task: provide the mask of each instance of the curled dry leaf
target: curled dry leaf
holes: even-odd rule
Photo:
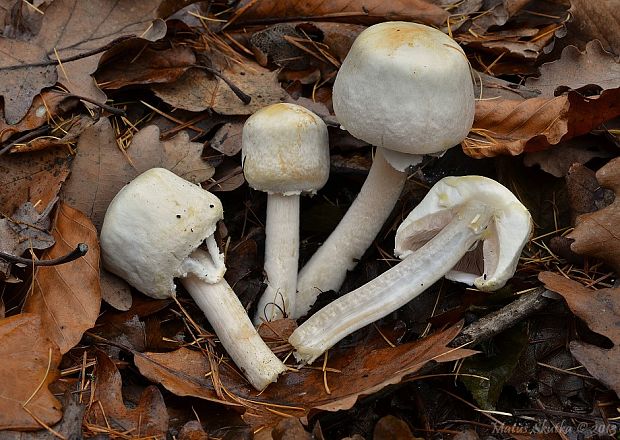
[[[563,49],[560,59],[544,64],[540,67],[541,75],[537,78],[529,78],[526,82],[526,86],[536,89],[545,97],[552,97],[557,88],[579,89],[586,86],[593,85],[599,86],[602,90],[620,87],[620,63],[614,55],[605,51],[599,40],[594,40],[587,43],[585,51],[581,52],[574,46],[568,46]]]
[[[600,186],[611,189],[616,195],[615,200],[609,206],[594,212],[581,215],[576,220],[575,229],[567,236],[574,240],[570,248],[578,254],[591,256],[602,259],[620,273],[620,196],[620,158],[615,158],[597,171],[596,176]]]
[[[99,87],[105,90],[115,90],[126,86],[134,85],[175,82],[191,65],[196,64],[196,58],[193,51],[188,47],[176,46],[169,49],[157,50],[150,47],[144,49],[144,42],[138,41],[128,49],[125,44],[120,56],[106,60],[104,66],[99,68],[95,76]]]
[[[247,408],[243,418],[253,427],[273,426],[285,415],[296,417],[306,417],[311,410],[337,411],[351,408],[360,397],[372,394],[390,385],[399,383],[407,376],[416,372],[427,363],[435,360],[441,362],[459,359],[477,353],[471,350],[447,348],[447,344],[458,334],[460,328],[455,326],[418,341],[389,348],[384,340],[376,331],[371,331],[367,339],[345,347],[340,346],[330,349],[326,373],[319,368],[302,368],[298,371],[290,371],[280,377],[277,383],[271,385],[258,395],[228,362],[222,362],[219,366],[218,377],[227,393],[223,396],[229,404],[239,404]],[[214,392],[208,359],[201,353],[183,348],[169,353],[134,353],[134,361],[142,374],[176,394],[193,396],[208,400],[221,400]]]
[[[114,131],[108,118],[103,118],[83,133],[78,142],[78,152],[73,162],[71,178],[64,187],[63,198],[88,216],[98,229],[101,225],[107,208],[111,200],[122,187],[139,174],[153,167],[163,167],[192,182],[199,183],[209,179],[213,174],[214,170],[209,164],[201,159],[203,145],[189,141],[189,135],[185,132],[181,132],[171,140],[160,142],[159,137],[159,128],[153,125],[144,128],[134,135],[132,142],[123,154],[116,142]]]
[[[463,150],[470,156],[476,158],[490,157],[503,154],[518,155],[524,152],[541,151],[561,142],[589,132],[603,123],[620,115],[620,87],[603,91],[599,97],[585,97],[574,91],[555,97],[540,97],[523,100],[477,100],[474,125],[469,137],[463,143]]]
[[[162,20],[153,21],[158,18],[157,11],[160,1],[156,0],[149,0],[133,3],[110,0],[94,0],[85,2],[72,0],[56,0],[46,9],[40,32],[28,42],[4,38],[0,38],[0,87],[0,93],[4,98],[6,121],[11,124],[18,122],[26,113],[34,97],[42,88],[52,86],[58,79],[71,93],[91,98],[99,102],[105,102],[105,96],[97,87],[90,75],[96,70],[101,53],[77,60],[62,63],[62,67],[48,63],[58,55],[61,61],[70,57],[86,54],[101,48],[119,38],[134,35],[152,41],[163,37],[166,32],[166,27]]]
[[[42,325],[46,333],[58,346],[63,354],[67,352],[77,344],[86,330],[93,327],[99,314],[101,299],[99,280],[99,246],[96,229],[85,215],[64,203],[60,203],[57,209],[56,217],[52,232],[56,244],[42,255],[42,259],[52,259],[68,254],[80,243],[86,243],[89,249],[86,255],[72,262],[55,266],[37,268],[34,275],[33,287],[26,300],[24,311],[38,314],[41,318]]]
[[[50,148],[59,147],[66,147],[77,140],[81,133],[97,121],[88,115],[77,115],[64,123],[63,126],[53,127],[48,134],[43,135],[22,143],[14,145],[10,150],[10,153],[24,153],[38,151]]]
[[[40,94],[36,95],[26,115],[17,123],[13,125],[7,124],[4,120],[4,118],[0,118],[0,142],[4,142],[12,136],[18,133],[38,128],[47,123],[50,118],[56,117],[59,113],[63,113],[76,105],[78,101],[76,98],[71,97],[64,93],[52,90],[45,90]]]
[[[163,398],[159,390],[154,386],[147,387],[142,394],[137,406],[130,409],[125,406],[122,393],[122,378],[114,363],[105,353],[97,350],[96,357],[97,362],[94,397],[94,401],[87,413],[86,419],[88,424],[99,426],[104,428],[109,427],[116,431],[129,432],[137,438],[152,436],[164,438],[168,429],[169,418]]]
[[[155,94],[164,101],[174,107],[195,112],[211,109],[215,112],[222,115],[249,115],[261,108],[268,105],[284,101],[287,95],[280,85],[277,78],[277,72],[273,72],[253,62],[247,60],[239,65],[235,63],[220,72],[242,91],[251,97],[250,104],[245,104],[237,97],[223,80],[199,69],[190,69],[180,79],[173,83],[154,85],[152,88]]]
[[[471,21],[474,32],[480,34],[486,32],[489,27],[497,25],[498,26],[504,25],[508,20],[523,8],[526,4],[530,3],[530,0],[486,0],[484,3],[485,9],[484,13],[475,15]]]
[[[443,24],[449,16],[448,12],[431,0],[397,0],[386,2],[379,0],[366,1],[362,4],[358,2],[352,2],[348,0],[323,0],[319,2],[301,2],[293,0],[277,1],[264,1],[242,0],[230,20],[238,23],[255,21],[259,22],[264,19],[284,21],[284,19],[317,19],[340,18],[344,21],[357,23],[370,24],[388,20],[414,21],[437,26]]]
[[[594,291],[577,282],[551,272],[541,272],[539,276],[540,281],[544,283],[546,288],[562,295],[573,313],[587,323],[590,329],[607,337],[614,343],[614,348],[606,349],[576,341],[570,343],[571,352],[580,363],[596,378],[620,395],[620,364],[618,360],[620,356],[620,289],[607,288]]]
[[[33,414],[40,420],[49,425],[56,423],[62,416],[60,403],[47,388],[58,376],[58,367],[61,357],[58,347],[47,335],[47,331],[41,326],[41,320],[38,315],[25,313],[0,320],[0,360],[0,381],[2,385],[0,396],[0,429],[40,429],[40,424],[30,415]]]

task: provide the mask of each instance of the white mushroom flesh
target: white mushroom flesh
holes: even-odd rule
[[[464,254],[475,248],[478,241],[489,241],[491,246],[482,246],[485,257],[484,275],[475,279],[475,285],[483,290],[492,290],[502,287],[514,273],[522,249],[530,235],[531,219],[527,210],[509,190],[493,180],[479,176],[446,177],[434,186],[420,204],[412,211],[399,228],[396,237],[396,254],[404,260],[399,264],[363,286],[341,297],[313,315],[292,334],[288,341],[297,349],[295,355],[301,362],[311,362],[345,336],[390,313],[412,300],[457,264]]]

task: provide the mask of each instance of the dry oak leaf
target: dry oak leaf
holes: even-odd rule
[[[78,142],[78,151],[72,165],[71,177],[63,188],[63,199],[87,215],[97,228],[101,227],[106,210],[111,200],[121,188],[139,174],[153,167],[163,167],[194,183],[201,183],[213,176],[214,168],[201,159],[203,144],[189,141],[189,135],[185,132],[181,132],[171,140],[159,141],[160,129],[153,125],[147,126],[134,135],[133,139],[126,151],[122,152],[117,145],[114,131],[108,118],[102,118],[96,124],[84,131]]]
[[[444,8],[436,4],[437,0],[395,0],[387,2],[379,0],[364,1],[364,3],[347,0],[323,0],[312,2],[300,2],[295,0],[273,1],[242,0],[228,22],[259,22],[264,19],[282,21],[294,19],[303,20],[339,19],[348,23],[372,24],[384,21],[414,21],[437,26],[442,25],[450,15]],[[453,4],[460,3],[454,0]]]
[[[569,12],[572,19],[569,25],[570,32],[569,36],[573,38],[582,39],[586,42],[595,39],[600,40],[606,49],[620,56],[620,32],[616,32],[620,27],[620,11],[617,0],[598,0],[594,2],[590,0],[571,0],[571,6]]]
[[[562,295],[573,313],[585,321],[590,329],[609,338],[614,344],[614,348],[606,349],[576,341],[570,342],[570,350],[574,357],[596,378],[620,395],[620,346],[620,289],[609,288],[597,290],[589,289],[577,282],[551,272],[541,272],[538,279],[544,283],[546,288]]]
[[[19,121],[26,113],[34,97],[42,88],[51,86],[59,80],[71,93],[88,97],[103,103],[106,97],[97,87],[91,75],[96,69],[102,52],[78,60],[62,62],[70,57],[88,54],[104,47],[120,37],[136,36],[152,41],[162,38],[167,33],[164,21],[158,20],[157,9],[161,0],[147,0],[136,2],[109,0],[56,0],[46,9],[40,32],[28,42],[0,37],[0,95],[4,97],[5,117],[8,123],[13,124]],[[50,64],[57,56],[61,60],[63,67]]]
[[[94,424],[101,427],[108,427],[120,432],[130,432],[136,438],[153,437],[164,439],[168,428],[169,418],[163,398],[156,386],[149,386],[144,390],[136,407],[130,409],[125,406],[122,393],[122,378],[113,361],[102,351],[97,351],[96,356],[97,365],[95,374],[96,378],[94,385],[94,401],[87,413],[86,419],[88,424]]]
[[[0,156],[0,202],[0,213],[9,217],[17,209],[26,202],[33,203],[41,213],[57,196],[62,184],[69,174],[69,164],[71,156],[64,148],[31,153],[27,155],[6,155]]]
[[[388,348],[385,341],[376,331],[370,330],[364,339],[346,347],[337,346],[329,350],[327,381],[331,394],[325,390],[323,371],[319,368],[302,368],[298,371],[289,371],[259,394],[249,386],[239,373],[226,362],[219,364],[218,376],[229,404],[241,404],[247,409],[243,417],[252,427],[273,426],[283,417],[279,412],[295,417],[303,417],[315,410],[335,411],[351,408],[360,397],[372,394],[390,385],[399,383],[407,376],[416,372],[426,364],[434,360],[441,362],[456,360],[477,353],[471,350],[447,348],[447,344],[460,332],[460,326],[454,326],[418,341]],[[160,383],[170,391],[178,395],[191,396],[214,401],[222,401],[216,394],[211,380],[209,362],[202,353],[183,348],[170,353],[134,353],[134,362],[142,374],[151,380]]]
[[[40,317],[34,314],[24,313],[0,320],[0,381],[1,385],[0,400],[0,429],[40,429],[41,425],[30,414],[34,414],[40,421],[50,425],[59,421],[62,415],[60,403],[47,388],[58,376],[58,366],[62,357],[56,345],[47,335],[47,331],[42,327]]]
[[[284,101],[288,95],[280,85],[277,78],[277,71],[271,71],[254,62],[244,61],[241,65],[234,64],[220,73],[245,93],[251,97],[250,104],[245,104],[237,97],[223,80],[199,69],[190,69],[174,83],[153,85],[152,89],[156,95],[171,106],[194,112],[198,112],[210,109],[221,115],[250,115],[268,105]]]
[[[571,244],[571,249],[578,254],[596,257],[606,262],[614,268],[616,272],[620,273],[620,196],[620,158],[615,158],[597,171],[596,177],[601,187],[608,188],[612,190],[616,196],[614,201],[608,206],[595,212],[584,214],[576,218],[575,228],[567,237],[575,241]]]
[[[469,136],[462,144],[464,152],[475,159],[500,155],[518,155],[524,152],[532,152],[544,150],[558,143],[589,132],[603,123],[620,115],[620,88],[604,90],[598,97],[585,97],[574,91],[555,97],[538,97],[525,100],[514,99],[484,100],[477,100],[474,124]]]
[[[100,255],[96,229],[84,214],[66,204],[61,202],[57,208],[56,217],[52,231],[56,244],[42,255],[42,259],[53,259],[67,254],[77,247],[78,243],[86,243],[89,249],[86,255],[69,263],[47,267],[38,267],[34,274],[33,287],[26,300],[24,311],[39,314],[46,333],[58,346],[63,354],[67,352],[79,342],[84,332],[93,327],[99,314],[101,299],[99,276]]]
[[[620,63],[616,56],[604,50],[599,40],[594,40],[587,43],[585,51],[581,52],[574,46],[567,46],[563,50],[560,58],[552,62],[543,64],[540,68],[541,75],[537,78],[529,78],[526,82],[526,86],[539,90],[542,96],[553,97],[555,90],[559,87],[563,88],[576,89],[591,85],[596,85],[603,89],[620,88]]]

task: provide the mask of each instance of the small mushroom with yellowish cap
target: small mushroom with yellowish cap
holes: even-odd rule
[[[400,195],[406,179],[405,169],[420,161],[423,154],[439,154],[463,141],[472,127],[475,103],[473,86],[468,61],[463,51],[456,42],[440,31],[423,25],[405,22],[386,22],[369,27],[358,36],[338,72],[333,89],[333,101],[334,111],[341,125],[354,136],[378,148],[368,176],[357,197],[337,227],[302,269],[298,277],[298,295],[294,317],[305,316],[321,291],[340,289],[348,270],[352,270],[373,241],[388,217]]]
[[[270,321],[294,312],[297,281],[299,246],[299,205],[301,192],[313,194],[325,184],[329,176],[329,145],[327,128],[322,119],[312,112],[298,105],[281,103],[266,107],[253,114],[245,123],[242,135],[242,155],[244,175],[251,187],[268,193],[265,232],[266,236],[264,266],[268,286],[259,301],[254,323],[259,325],[262,320]]]
[[[298,360],[309,363],[347,335],[385,316],[406,304],[428,288],[454,267],[465,254],[482,241],[483,274],[472,280],[477,289],[488,291],[499,289],[514,275],[520,254],[530,235],[532,222],[529,212],[509,190],[492,179],[479,176],[446,177],[433,186],[421,203],[411,212],[398,229],[396,237],[396,253],[403,261],[361,287],[346,294],[318,311],[293,332],[288,341],[296,348],[295,356]]]
[[[213,236],[217,222],[223,218],[223,207],[216,196],[162,168],[153,168],[141,174],[118,192],[107,209],[100,237],[103,264],[108,270],[123,278],[139,291],[153,298],[168,298],[177,295],[174,279],[178,278],[205,315],[226,351],[248,380],[258,390],[262,390],[270,383],[275,381],[286,368],[259,336],[238,298],[223,277],[225,270],[224,259]]]

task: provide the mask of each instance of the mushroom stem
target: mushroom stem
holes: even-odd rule
[[[310,363],[340,340],[351,333],[383,317],[403,306],[424,291],[451,269],[460,259],[483,235],[493,215],[493,210],[485,204],[477,201],[470,201],[464,205],[447,225],[432,239],[397,265],[361,287],[346,294],[319,311],[294,331],[288,340],[296,348],[295,357],[301,361]]]
[[[211,284],[199,279],[194,274],[190,274],[181,280],[183,285],[203,312],[214,330],[222,345],[233,361],[237,365],[253,387],[261,391],[271,383],[276,381],[279,375],[286,370],[285,366],[273,353],[257,333],[240,301],[227,282],[223,279],[217,283]]]
[[[385,160],[382,148],[378,148],[368,176],[356,198],[336,228],[301,270],[298,276],[296,304],[293,318],[299,318],[307,313],[320,293],[329,290],[338,291],[344,282],[348,270],[352,270],[373,241],[393,209],[402,191],[406,178],[406,173],[396,170]]]
[[[264,320],[270,321],[281,318],[295,310],[295,296],[296,292],[299,248],[300,195],[268,194],[267,209],[265,231],[266,237],[264,267],[267,278],[267,288],[259,300],[258,307],[254,322],[257,326]]]

